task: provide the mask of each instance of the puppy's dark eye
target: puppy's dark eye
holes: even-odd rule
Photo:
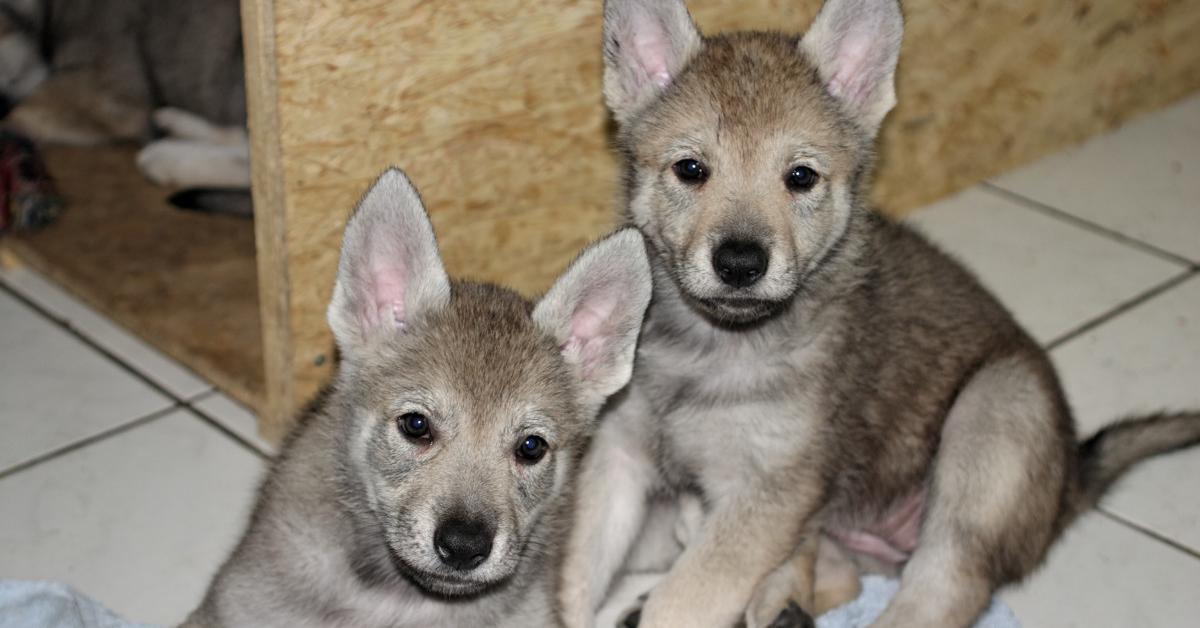
[[[815,185],[819,177],[817,173],[809,167],[803,166],[797,166],[791,170],[785,178],[785,182],[788,189],[793,192],[804,192],[812,189]]]
[[[679,180],[688,184],[700,184],[708,180],[709,174],[707,167],[702,163],[693,159],[685,159],[677,162],[671,167]]]
[[[526,464],[534,464],[541,460],[545,455],[548,449],[548,444],[541,436],[529,435],[522,439],[519,443],[516,449],[517,461]]]
[[[400,430],[405,436],[414,439],[423,439],[428,437],[430,430],[429,419],[425,415],[415,412],[410,412],[404,414],[397,418],[397,423]]]

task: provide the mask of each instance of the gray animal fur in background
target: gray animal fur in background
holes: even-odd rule
[[[42,144],[97,144],[126,141],[148,144],[137,160],[147,177],[160,184],[246,188],[249,184],[249,153],[245,130],[246,109],[239,0],[0,0],[0,99],[9,111],[1,124]]]

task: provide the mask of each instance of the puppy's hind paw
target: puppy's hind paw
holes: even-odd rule
[[[779,615],[766,627],[768,628],[815,628],[815,623],[812,617],[793,601],[789,601],[787,607],[781,611]]]

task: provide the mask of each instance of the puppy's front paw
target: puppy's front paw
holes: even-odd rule
[[[249,161],[248,146],[211,144],[199,141],[167,138],[148,143],[137,155],[137,164],[144,176],[152,182],[165,186],[225,187],[242,188],[249,186]]]
[[[180,184],[186,176],[189,166],[189,153],[186,143],[176,140],[167,139],[152,142],[143,148],[138,154],[136,160],[138,167],[146,178],[159,185],[167,186]]]
[[[782,610],[779,614],[766,628],[815,628],[815,622],[811,616],[803,609],[793,601],[789,600],[787,607]]]
[[[617,628],[635,628],[639,625],[643,608],[648,598],[649,593],[643,593],[637,600],[633,606],[622,613],[617,623]]]

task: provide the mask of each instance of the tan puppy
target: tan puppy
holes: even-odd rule
[[[1143,458],[1200,442],[1200,414],[1166,415],[1118,423],[1081,444],[1048,356],[969,273],[908,228],[872,213],[866,205],[877,128],[895,101],[893,80],[903,29],[896,0],[828,0],[806,34],[744,33],[701,37],[681,0],[609,0],[605,6],[605,97],[619,125],[618,145],[625,164],[626,217],[648,235],[656,282],[633,379],[627,392],[605,417],[581,476],[578,507],[559,598],[567,625],[586,626],[635,541],[652,502],[686,493],[703,499],[703,519],[666,578],[650,593],[640,620],[648,626],[797,625],[804,617],[785,611],[790,599],[814,614],[856,593],[856,567],[902,572],[902,586],[876,627],[960,627],[970,625],[996,589],[1034,570],[1062,530],[1123,472]]]

